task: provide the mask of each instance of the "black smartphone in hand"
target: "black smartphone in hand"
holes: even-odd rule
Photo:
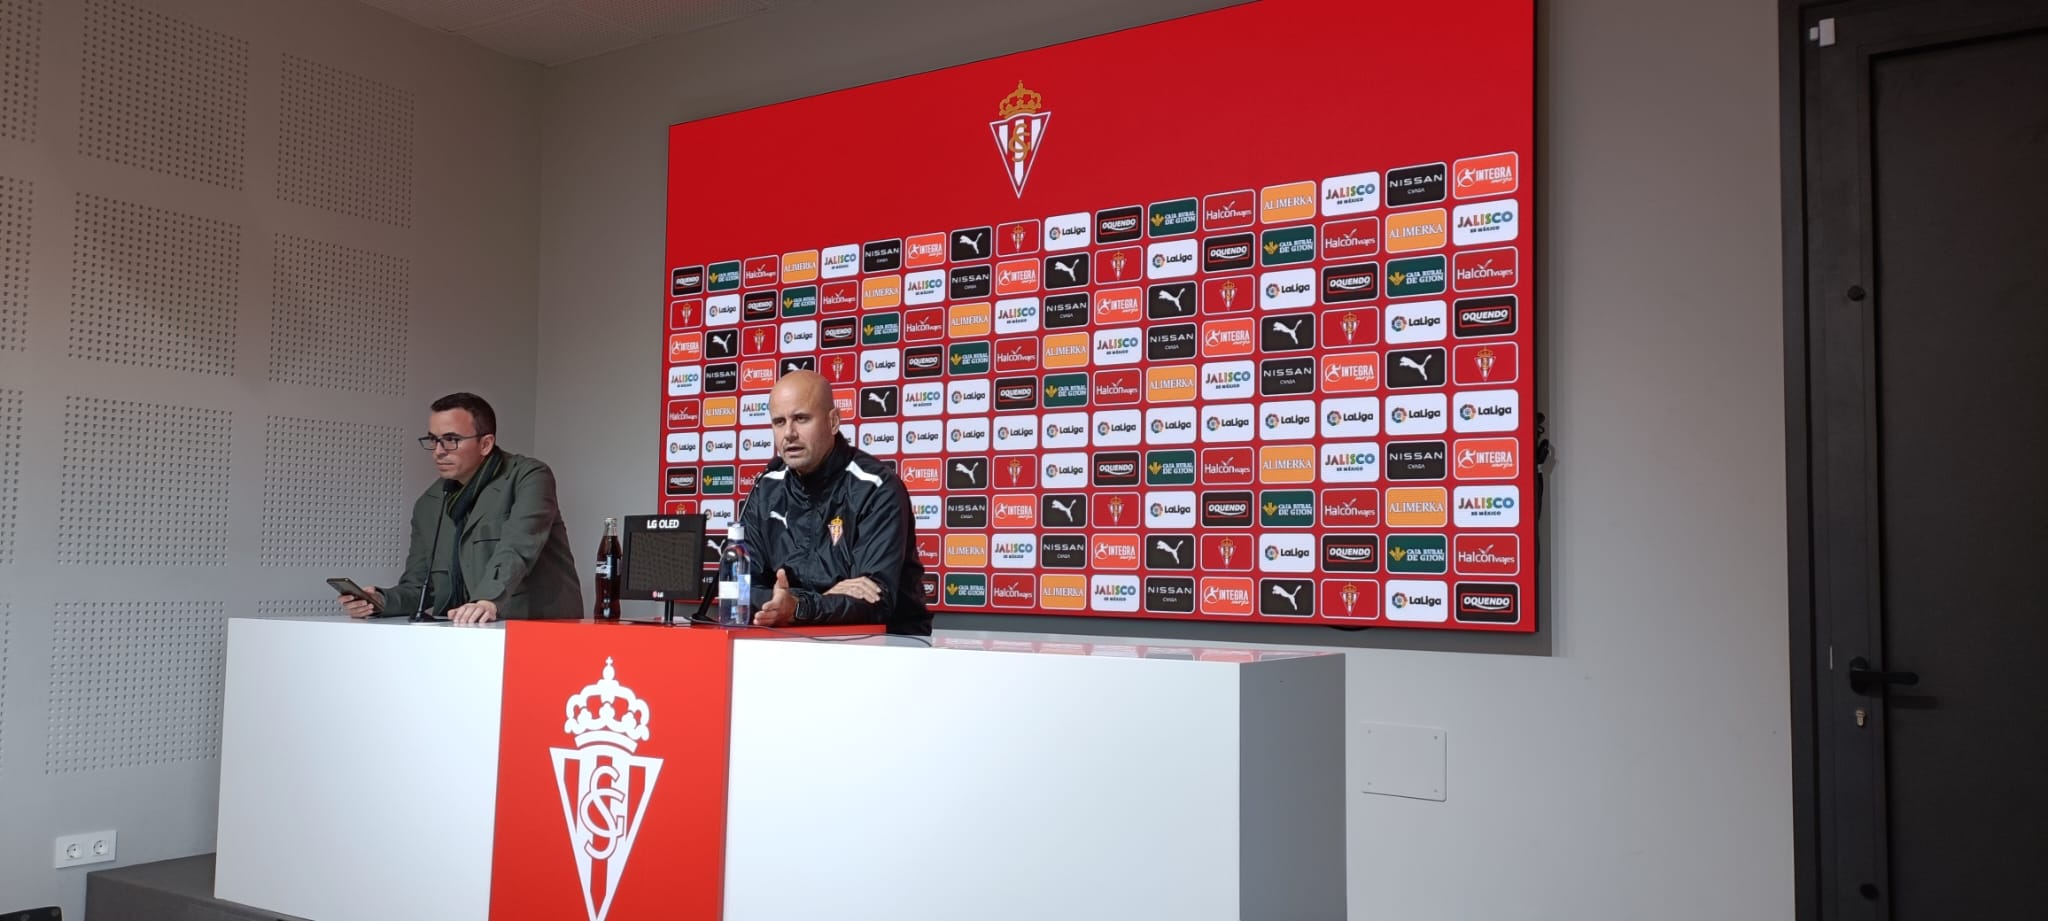
[[[340,595],[352,597],[369,603],[373,605],[381,605],[374,595],[351,580],[346,578],[329,578],[325,582]]]

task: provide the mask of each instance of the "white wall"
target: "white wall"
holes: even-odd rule
[[[503,443],[522,452],[534,444],[539,69],[346,0],[1,0],[0,177],[0,243],[0,911],[52,903],[81,918],[87,868],[51,869],[54,836],[114,827],[124,866],[214,850],[225,617],[251,613],[334,616],[325,575],[388,583],[401,563],[410,498],[432,478],[430,461],[414,444],[432,398],[458,388],[482,392],[498,406]],[[118,318],[84,323],[112,344],[80,348],[72,315],[79,310]],[[333,269],[306,273],[292,252],[311,252]],[[348,130],[323,140],[287,128]],[[92,254],[105,244],[128,254],[107,261]]]
[[[1350,718],[1438,726],[1448,731],[1448,800],[1436,803],[1357,794],[1349,803],[1352,918],[1604,921],[1789,918],[1793,912],[1788,725],[1775,9],[1769,0],[1703,4],[1672,0],[1556,0],[1539,4],[1537,189],[1541,394],[1558,457],[1547,500],[1544,631],[1534,638],[1444,637],[1384,631],[1348,636]],[[543,76],[538,453],[559,469],[576,547],[595,544],[602,516],[646,511],[657,476],[665,130],[670,123],[902,75],[1222,5],[1198,0],[996,2],[989,0],[790,1],[757,18],[550,70]],[[1187,628],[1179,635],[1284,641],[1331,635]],[[939,626],[1002,623],[989,618],[942,618]],[[1035,622],[1035,629],[1074,629],[1074,621]]]

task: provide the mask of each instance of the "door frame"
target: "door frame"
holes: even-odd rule
[[[1845,663],[1860,654],[1884,668],[1874,312],[1878,297],[1872,219],[1872,171],[1868,84],[1873,57],[2048,27],[2048,9],[2018,0],[1779,0],[1780,129],[1787,515],[1789,717],[1793,788],[1794,916],[1799,921],[1886,919],[1890,916],[1883,708],[1875,705],[1869,727],[1853,731]],[[1824,147],[1813,129],[1824,125],[1855,137],[1850,157]],[[1861,881],[1840,879],[1843,865],[1863,866],[1878,888],[1874,893],[1848,894]],[[1839,21],[1830,48],[1809,41],[1808,28],[1829,16]],[[1865,758],[1851,787],[1833,761]],[[1938,27],[1921,25],[1932,10],[1941,14]]]
[[[1779,0],[1778,31],[1780,105],[1781,237],[1787,524],[1790,744],[1793,789],[1794,917],[1798,921],[1819,921],[1817,739],[1814,729],[1814,613],[1811,595],[1812,571],[1808,445],[1809,439],[1805,286],[1807,282],[1805,224],[1803,17],[1801,0]]]

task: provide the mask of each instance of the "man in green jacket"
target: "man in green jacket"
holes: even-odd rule
[[[544,462],[502,450],[495,444],[495,413],[485,399],[470,393],[455,393],[435,401],[421,446],[432,452],[440,478],[414,504],[406,572],[398,584],[383,590],[367,586],[376,603],[344,596],[339,601],[351,617],[410,613],[418,610],[423,587],[431,583],[432,595],[427,610],[462,624],[521,618],[573,618],[583,616],[580,585],[557,502],[553,474]]]

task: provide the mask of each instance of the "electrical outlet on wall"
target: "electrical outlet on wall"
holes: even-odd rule
[[[109,830],[57,837],[54,847],[53,866],[59,868],[112,861],[116,859],[116,830]]]

